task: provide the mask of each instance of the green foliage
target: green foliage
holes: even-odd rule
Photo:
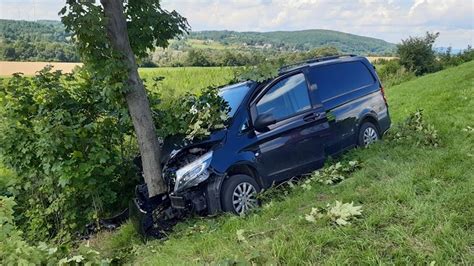
[[[404,66],[407,69],[413,71],[417,75],[421,75],[439,70],[436,64],[436,58],[435,53],[433,49],[433,45],[438,37],[440,33],[433,33],[427,32],[425,37],[409,37],[408,39],[402,40],[401,44],[397,44],[397,52],[400,59],[400,64]]]
[[[328,185],[336,184],[346,179],[346,177],[361,167],[359,162],[354,160],[355,161],[344,162],[340,162],[333,164],[318,171],[314,172],[310,179],[310,180],[319,182]]]
[[[0,19],[0,60],[15,61],[49,61],[76,62],[79,60],[73,44],[69,41],[70,35],[65,32],[64,27],[61,23],[53,21],[39,21],[38,22],[6,20]]]
[[[72,75],[64,75],[60,72],[46,68],[32,78],[27,78],[17,75],[4,82],[0,89],[0,100],[2,104],[0,111],[0,152],[1,164],[13,170],[17,177],[11,190],[17,199],[20,213],[19,224],[29,239],[49,239],[53,238],[59,242],[68,241],[71,233],[81,229],[85,223],[93,220],[113,209],[126,205],[128,197],[132,192],[129,188],[138,181],[132,162],[135,152],[127,136],[132,134],[129,118],[125,110],[116,108],[120,104],[113,104],[107,96],[99,94],[85,71]]]
[[[382,66],[377,69],[377,73],[382,82],[385,87],[391,87],[412,79],[415,78],[415,74],[413,72],[409,71],[403,66],[401,65],[399,60],[389,60],[380,65]]]
[[[175,11],[169,12],[165,10],[161,7],[160,0],[130,0],[125,2],[124,3],[124,12],[127,19],[127,27],[130,43],[134,54],[138,57],[146,57],[149,51],[154,51],[158,47],[166,48],[169,44],[168,41],[188,31],[189,30],[189,26],[185,18],[183,17]]]
[[[301,180],[294,178],[262,191],[257,197],[263,202],[268,202],[277,200],[283,200],[289,195],[291,191],[300,188],[306,191],[309,191],[320,184],[333,185],[341,182],[346,179],[350,175],[361,167],[360,161],[352,160],[354,161],[340,162],[326,166],[321,169],[314,172],[308,177],[304,176]]]
[[[440,141],[438,133],[436,129],[432,125],[428,124],[424,121],[423,115],[423,111],[420,109],[415,112],[409,115],[405,122],[398,125],[393,131],[389,132],[387,137],[392,140],[399,142],[407,141],[415,145],[420,146],[418,145],[437,147],[440,145]]]
[[[19,204],[18,224],[25,232],[28,239],[54,239],[59,242],[67,241],[72,233],[82,230],[84,224],[114,212],[126,206],[133,191],[129,188],[139,181],[131,161],[137,153],[130,119],[120,96],[114,99],[103,93],[99,84],[92,80],[87,71],[82,70],[74,74],[66,75],[46,69],[30,79],[18,75],[3,81],[0,91],[0,101],[3,105],[0,109],[0,164],[14,170],[14,172],[2,168],[0,174],[0,190],[2,194],[15,195]],[[219,83],[227,83],[231,76],[230,69],[226,77],[220,69],[218,77],[205,76],[199,81],[196,77],[196,69],[189,73],[174,69],[168,71],[162,69],[144,74],[150,77],[160,74],[170,78],[160,81],[156,87],[149,83],[156,116],[163,121],[158,126],[158,133],[163,137],[176,134],[187,135],[189,139],[207,136],[211,130],[222,127],[226,118],[227,108],[218,95],[216,89],[210,87],[200,91],[196,89],[190,90],[196,86],[208,84],[213,80]],[[181,88],[180,96],[165,93],[172,88]],[[171,82],[177,74],[183,83]],[[199,111],[193,115],[190,110]],[[214,72],[206,70],[206,75]],[[196,85],[190,86],[191,81]]]
[[[83,246],[70,254],[67,247],[63,246],[57,247],[52,247],[41,241],[36,245],[31,245],[22,239],[22,232],[17,229],[14,220],[13,209],[16,204],[13,198],[0,196],[0,239],[2,239],[2,245],[0,245],[0,264],[5,265],[60,265],[78,263],[92,265],[107,265],[112,261],[100,258],[100,253],[85,246]]]
[[[380,54],[393,52],[395,45],[382,40],[350,34],[334,31],[313,29],[315,30],[289,31],[261,32],[246,32],[224,31],[210,31],[190,32],[189,39],[210,40],[229,45],[235,45],[240,46],[244,45],[249,48],[266,49],[272,49],[288,51],[308,51],[312,49],[328,45],[333,46],[344,53],[353,53],[362,54],[375,53]]]
[[[70,0],[60,12],[62,21],[66,27],[66,32],[74,32],[74,40],[84,65],[95,83],[102,87],[102,93],[107,95],[109,99],[121,98],[123,93],[129,89],[127,83],[129,68],[134,66],[127,66],[123,55],[114,49],[107,35],[106,21],[102,6],[89,1],[82,1]],[[156,46],[165,47],[169,44],[167,40],[185,32],[188,28],[186,20],[174,11],[170,12],[162,9],[158,0],[150,0],[142,1],[135,0],[124,2],[124,14],[127,19],[127,29],[132,50],[137,57],[146,57],[149,50],[153,51]]]
[[[474,51],[470,45],[466,48],[466,49],[457,54],[452,54],[452,50],[451,47],[447,47],[449,48],[443,53],[439,53],[438,56],[438,64],[443,68],[457,66],[466,62],[468,62],[474,60]]]
[[[234,76],[236,81],[244,81],[251,80],[259,82],[263,82],[273,78],[278,75],[278,66],[273,63],[263,63],[256,66],[252,66],[240,68],[236,69]]]
[[[316,57],[334,55],[340,54],[334,46],[324,46],[307,51],[282,51],[246,49],[245,47],[226,48],[222,49],[200,48],[195,47],[191,48],[185,47],[178,51],[171,49],[156,51],[153,55],[155,62],[160,66],[245,66],[253,66],[261,64],[273,63],[280,66]]]
[[[213,87],[204,88],[198,95],[192,93],[188,93],[178,98],[168,99],[168,101],[160,101],[154,107],[154,121],[160,121],[156,125],[158,135],[164,138],[173,135],[183,135],[188,139],[201,138],[209,135],[214,130],[219,129],[224,127],[228,117],[229,108],[227,103],[218,94],[218,89]]]
[[[121,97],[124,92],[128,90],[126,82],[128,77],[128,66],[126,66],[122,55],[112,47],[111,43],[107,36],[106,21],[101,4],[97,5],[92,1],[82,1],[70,0],[62,9],[59,13],[64,24],[67,32],[74,33],[73,39],[85,68],[90,73],[91,79],[98,88],[103,87],[99,92],[108,96],[107,98],[116,100]]]
[[[229,67],[216,67],[202,68],[198,67],[184,68],[173,68],[175,67],[163,68],[155,68],[139,69],[140,76],[142,77],[147,88],[149,90],[153,97],[158,97],[154,94],[160,95],[159,96],[162,101],[168,101],[168,99],[180,98],[187,93],[199,94],[200,89],[210,87],[219,87],[227,84],[234,78],[234,69]],[[155,81],[160,78],[159,82]]]
[[[204,53],[202,50],[198,50],[192,49],[187,54],[187,56],[185,60],[184,65],[189,66],[201,66],[205,67],[213,65],[211,64],[213,63],[209,62],[208,58]]]
[[[15,174],[9,169],[3,168],[5,167],[0,166],[0,195],[9,195],[13,194],[9,191],[9,188],[13,186],[17,182]],[[2,161],[0,158],[0,162]]]

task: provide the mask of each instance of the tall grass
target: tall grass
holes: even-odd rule
[[[201,89],[210,86],[219,86],[227,84],[234,76],[234,70],[230,67],[193,67],[171,68],[165,67],[167,68],[143,68],[139,70],[141,77],[145,80],[145,84],[150,88],[152,88],[153,78],[161,77],[165,78],[158,82],[157,90],[161,93],[168,96],[178,96],[187,92],[197,92]]]

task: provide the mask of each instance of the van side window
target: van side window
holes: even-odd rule
[[[282,120],[300,112],[311,108],[307,85],[305,77],[302,73],[300,73],[281,80],[272,87],[266,93],[256,104],[257,114],[272,114],[274,118],[278,121]]]
[[[375,79],[364,64],[360,62],[349,62],[347,63],[342,63],[312,68],[310,69],[308,78],[311,84],[316,84],[318,93],[322,101],[324,101],[351,91],[360,88],[375,84]]]

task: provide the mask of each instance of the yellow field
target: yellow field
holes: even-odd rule
[[[15,73],[20,72],[26,75],[34,75],[38,71],[45,67],[47,65],[52,65],[55,70],[61,70],[68,73],[72,71],[75,66],[82,65],[81,63],[75,63],[53,62],[18,62],[4,61],[0,61],[0,76],[9,76]]]

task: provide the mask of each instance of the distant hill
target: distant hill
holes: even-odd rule
[[[238,60],[237,65],[246,64],[250,61],[238,59],[243,55],[249,58],[256,57],[259,53],[263,59],[278,54],[292,52],[305,52],[316,48],[327,47],[335,47],[340,53],[351,53],[365,55],[382,55],[393,54],[396,45],[382,40],[329,30],[304,30],[302,31],[248,32],[222,31],[202,31],[192,32],[180,40],[173,40],[169,48],[171,61],[161,65],[186,65],[185,61],[190,50],[212,51],[204,55],[204,59],[208,58],[215,63],[202,64],[198,62],[199,65],[220,65],[224,59],[224,65],[236,65],[232,62]],[[59,21],[21,21],[0,19],[0,60],[15,61],[44,61],[75,62],[80,61],[74,45],[70,40],[70,34],[66,33],[64,25]],[[232,58],[223,59],[209,58],[213,56],[221,58],[230,53],[234,53]]]
[[[24,21],[8,20],[0,19],[0,38],[4,40],[13,41],[21,40],[35,42],[41,41],[56,42],[67,42],[67,38],[70,36],[65,31],[65,27],[60,21],[56,21],[42,20],[34,22],[30,21]]]
[[[36,21],[38,22],[24,21],[6,20],[0,19],[0,60],[17,61],[62,61],[67,62],[74,61],[78,61],[79,59],[76,53],[74,45],[69,41],[70,35],[66,33],[63,24],[58,21]]]
[[[227,45],[234,45],[261,48],[275,49],[287,51],[305,51],[324,46],[332,46],[344,53],[371,54],[375,54],[379,55],[393,53],[396,45],[383,40],[335,31],[315,29],[313,30],[291,31],[257,32],[216,31],[205,31],[191,32],[188,39],[208,40],[221,43]]]

